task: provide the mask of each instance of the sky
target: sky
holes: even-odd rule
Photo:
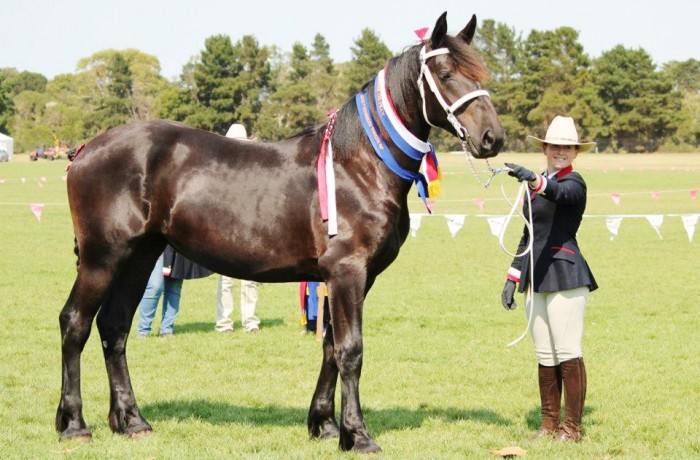
[[[205,38],[219,34],[228,35],[234,43],[245,35],[254,35],[260,45],[275,45],[283,52],[289,52],[296,41],[310,48],[316,33],[323,35],[330,46],[331,57],[338,63],[351,60],[351,48],[364,28],[370,28],[395,54],[415,43],[414,29],[432,27],[441,13],[447,10],[448,30],[453,35],[461,30],[474,13],[479,20],[490,19],[507,25],[526,38],[531,30],[553,30],[564,25],[579,31],[579,40],[588,56],[596,57],[620,44],[629,49],[644,48],[658,66],[672,60],[700,59],[700,40],[697,33],[700,4],[699,0],[645,0],[629,1],[607,0],[407,0],[399,1],[363,0],[288,0],[267,2],[262,0],[110,0],[23,0],[3,2],[0,17],[0,66],[40,73],[50,79],[58,74],[75,72],[79,60],[106,49],[124,50],[134,48],[159,58],[162,76],[172,80],[179,76],[184,65],[203,50]]]

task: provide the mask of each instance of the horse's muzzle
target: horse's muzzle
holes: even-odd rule
[[[500,151],[504,144],[505,140],[505,132],[501,126],[493,129],[489,128],[484,131],[480,140],[478,151],[478,155],[474,155],[478,158],[487,158],[496,156]]]

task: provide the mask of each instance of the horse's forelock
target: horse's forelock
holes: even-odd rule
[[[444,46],[448,48],[450,52],[450,57],[456,61],[460,73],[475,81],[482,81],[488,77],[488,71],[478,53],[468,44],[463,40],[456,37],[449,36],[445,37]]]

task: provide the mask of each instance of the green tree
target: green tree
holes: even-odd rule
[[[667,148],[676,150],[693,149],[700,147],[700,61],[691,58],[685,61],[670,61],[663,66],[663,71],[673,83],[673,87],[682,93],[682,107],[679,114],[680,120],[678,128],[669,143],[666,144]]]
[[[351,50],[352,58],[347,67],[345,76],[347,89],[346,96],[350,96],[357,92],[365,83],[385,65],[386,61],[392,57],[392,53],[388,48],[372,30],[366,28],[361,31],[360,37],[355,40]]]
[[[0,72],[0,132],[5,133],[10,132],[10,123],[15,110],[10,88],[4,73]]]
[[[673,82],[667,75],[657,71],[648,53],[642,49],[631,50],[619,45],[609,51],[605,52],[594,62],[593,79],[601,98],[611,109],[604,122],[609,128],[609,136],[603,140],[609,143],[614,151],[623,150],[629,152],[656,151],[663,139],[673,134],[679,126],[681,120],[679,115],[682,97],[680,92],[673,89]]]
[[[596,111],[602,107],[596,96],[595,91],[591,90],[592,80],[588,74],[590,70],[590,61],[578,39],[578,32],[569,27],[561,27],[553,31],[532,31],[524,42],[520,54],[521,58],[516,63],[516,70],[519,75],[518,87],[509,94],[511,110],[516,114],[517,120],[523,131],[517,133],[517,140],[511,138],[509,142],[525,149],[525,134],[534,132],[544,133],[552,119],[557,115],[565,114],[574,116],[578,115],[577,122],[584,136],[588,133],[595,135],[603,123]],[[588,114],[587,120],[580,117],[582,113]]]
[[[277,89],[269,98],[269,103],[265,105],[256,124],[256,132],[265,139],[275,140],[287,137],[298,132],[307,127],[317,124],[322,117],[323,113],[319,110],[314,88],[311,83],[314,65],[305,47],[297,41],[292,48],[291,59],[286,73],[278,84]]]
[[[223,134],[234,121],[245,125],[247,130],[251,131],[264,102],[270,95],[272,78],[270,59],[272,51],[266,47],[261,47],[253,36],[245,36],[234,45],[228,35],[216,35],[205,39],[205,48],[193,65],[190,82],[188,73],[183,72],[181,84],[181,92],[175,97],[171,88],[168,95],[169,101],[163,105],[170,108],[170,114],[173,114],[174,102],[179,101],[186,104],[186,109],[174,114],[176,119],[184,115],[183,121],[187,124]]]

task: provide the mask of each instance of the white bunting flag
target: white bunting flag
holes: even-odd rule
[[[411,236],[415,238],[419,229],[421,225],[421,220],[423,216],[423,214],[410,214],[410,228]]]
[[[681,216],[683,223],[685,229],[688,235],[689,241],[692,242],[694,234],[698,219],[700,216],[699,214],[693,214],[689,215],[683,215]]]
[[[664,219],[664,215],[645,215],[645,217],[652,226],[656,232],[660,239],[662,239],[661,233],[660,232],[660,228],[662,224]]]
[[[620,216],[606,216],[606,225],[611,234],[610,240],[612,241],[618,234],[619,229],[623,218]]]
[[[446,214],[445,217],[447,221],[448,228],[453,238],[454,238],[459,231],[463,227],[466,215],[460,214]]]
[[[502,228],[508,216],[491,216],[486,218],[487,219],[492,235],[499,237]]]

